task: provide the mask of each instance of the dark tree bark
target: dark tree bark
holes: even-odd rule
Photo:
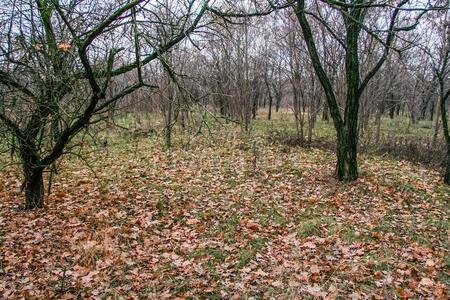
[[[275,96],[276,100],[275,110],[278,114],[281,104],[282,98],[282,94],[281,90],[278,90],[278,89],[274,87]]]
[[[255,119],[256,119],[257,110],[258,106],[258,97],[254,97],[253,99],[252,112],[252,118]]]
[[[351,181],[357,179],[358,175],[357,160],[357,135],[353,136],[348,131],[344,130],[340,134],[337,141],[337,159],[336,174],[339,180],[347,181]]]
[[[328,106],[326,102],[325,101],[323,105],[322,116],[322,120],[327,122],[329,121],[329,117]]]
[[[439,80],[440,90],[440,107],[442,123],[444,137],[447,145],[446,168],[444,172],[444,181],[446,184],[450,184],[450,133],[449,129],[447,111],[447,107],[446,103],[450,95],[450,87],[446,92],[444,89],[444,77],[440,76]],[[449,58],[447,53],[446,63]],[[442,76],[444,73],[442,71]],[[450,41],[449,44],[450,46]]]
[[[267,88],[268,98],[268,109],[269,107],[268,116],[268,120],[271,120],[272,111],[273,99],[270,85],[269,83],[267,71],[266,70],[264,77],[264,81]]]
[[[446,184],[450,184],[450,134],[448,121],[447,108],[447,101],[450,97],[450,87],[446,86],[446,82],[450,73],[450,33],[446,32],[446,37],[444,43],[441,59],[438,59],[441,63],[439,67],[435,67],[435,71],[437,76],[439,87],[439,106],[441,114],[443,133],[447,146],[446,168],[445,169],[443,179]]]
[[[26,140],[22,139],[20,142],[20,157],[22,161],[23,174],[24,176],[23,189],[25,193],[25,209],[29,209],[42,208],[44,204],[44,189],[43,172],[44,168],[42,167],[33,142],[30,140]]]
[[[345,65],[346,69],[347,96],[344,117],[344,125],[341,132],[337,146],[338,160],[336,172],[339,179],[350,181],[356,180],[358,176],[357,157],[358,133],[358,115],[361,93],[359,92],[360,84],[359,58],[358,55],[358,39],[361,27],[358,20],[361,20],[362,10],[358,9],[354,9],[350,14],[355,19],[346,19],[347,34],[346,41],[347,48]]]
[[[376,118],[375,122],[376,126],[376,131],[375,142],[377,142],[380,140],[381,132],[381,119],[383,114],[385,110],[385,100],[383,99],[379,105],[376,114],[375,118]]]
[[[153,87],[143,82],[142,67],[157,59],[193,32],[205,14],[207,2],[203,4],[194,19],[184,22],[184,27],[173,31],[170,36],[166,36],[166,43],[158,44],[147,54],[143,55],[136,37],[135,50],[136,57],[115,68],[115,55],[119,50],[114,48],[106,49],[100,65],[92,52],[96,51],[95,41],[104,34],[111,34],[117,27],[126,24],[117,24],[116,20],[129,17],[129,13],[136,12],[144,0],[137,0],[114,4],[115,8],[102,15],[95,13],[96,19],[86,11],[86,26],[78,26],[73,17],[78,14],[77,3],[67,9],[68,4],[48,0],[32,2],[22,1],[14,1],[20,9],[11,10],[10,21],[1,23],[9,24],[9,37],[15,39],[17,32],[26,32],[23,37],[24,43],[33,43],[13,50],[28,58],[26,62],[15,59],[15,53],[6,55],[3,47],[2,62],[0,73],[0,87],[3,92],[8,87],[8,94],[1,96],[21,100],[7,102],[2,99],[2,103],[11,103],[11,106],[0,111],[0,122],[18,141],[24,179],[25,209],[41,208],[44,203],[44,189],[43,172],[50,167],[63,155],[71,140],[82,130],[90,125],[94,117],[107,112],[115,102],[145,86]],[[131,81],[117,92],[107,97],[112,78],[129,72],[137,70],[137,79]],[[73,93],[82,104],[71,106],[67,101]],[[35,40],[28,34],[36,34],[43,38]],[[194,11],[190,6],[185,14],[191,16]],[[81,87],[85,90],[81,97],[76,90]],[[40,46],[39,42],[46,44],[38,51],[33,45]],[[94,0],[92,7],[97,6]],[[68,109],[64,114],[59,112]],[[29,18],[30,13],[34,18]],[[28,31],[33,28],[32,33]]]
[[[436,107],[435,101],[431,101],[430,110],[430,112],[429,121],[433,121],[435,110],[435,105]]]
[[[44,205],[44,190],[43,171],[42,167],[37,169],[26,171],[24,171],[25,177],[24,183],[25,199],[25,209],[29,209],[42,208]]]
[[[389,109],[389,116],[392,121],[395,117],[395,115],[399,115],[398,114],[398,113],[396,114],[396,107],[395,105],[391,105],[391,107]]]
[[[260,98],[261,94],[259,86],[259,80],[257,80],[256,77],[253,81],[253,93],[252,114],[252,118],[255,119],[256,119],[257,112],[258,108],[260,105]]]
[[[395,32],[394,28],[399,10],[406,2],[400,2],[393,12],[389,24],[388,33],[384,42],[384,53],[361,81],[360,77],[360,69],[358,53],[358,44],[359,34],[362,28],[364,19],[370,6],[365,7],[363,0],[355,0],[348,6],[344,5],[341,8],[343,18],[345,22],[346,38],[342,43],[345,50],[345,70],[347,89],[345,110],[342,117],[331,81],[322,64],[307,17],[304,0],[298,0],[295,9],[295,13],[300,24],[314,70],[323,88],[334,124],[337,136],[337,157],[336,174],[339,180],[346,181],[352,181],[358,178],[357,152],[358,138],[358,113],[361,95],[374,75],[378,72],[388,56]]]
[[[447,158],[446,169],[444,175],[444,183],[450,185],[450,145],[448,142],[447,144]]]
[[[312,32],[304,10],[305,8],[305,2],[300,0],[296,8],[296,15],[302,29],[303,34],[308,50],[314,69],[323,88],[334,124],[337,134],[337,157],[336,174],[339,180],[350,180],[355,174],[354,169],[357,169],[356,158],[356,147],[355,149],[355,153],[352,153],[351,144],[352,139],[348,135],[349,131],[347,130],[341,115],[338,104],[331,82],[322,65],[320,59],[314,40]]]
[[[269,119],[267,120],[271,120],[272,110],[272,106],[273,98],[272,98],[270,90],[268,92],[269,96],[268,94],[268,107],[269,109],[267,118]]]
[[[395,106],[395,115],[398,116],[399,116],[401,111],[403,114],[403,109],[401,103],[396,103]]]

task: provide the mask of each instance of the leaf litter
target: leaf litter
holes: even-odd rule
[[[361,178],[353,183],[340,183],[333,178],[334,158],[332,153],[316,149],[293,148],[286,153],[281,145],[269,143],[260,137],[243,137],[234,131],[218,133],[213,140],[204,138],[196,139],[189,150],[175,149],[163,151],[155,139],[141,139],[138,152],[135,145],[119,140],[106,151],[89,152],[87,159],[91,164],[92,171],[75,158],[65,159],[45,209],[26,212],[17,209],[23,200],[19,192],[20,178],[17,169],[11,168],[1,174],[4,185],[0,207],[0,298],[7,299],[198,299],[255,299],[259,298],[366,299],[447,299],[449,283],[449,207],[450,189],[442,184],[438,173],[410,163],[386,160],[379,157],[361,156]]]

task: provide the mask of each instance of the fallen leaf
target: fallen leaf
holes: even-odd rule
[[[420,286],[430,287],[434,285],[434,281],[429,278],[425,277],[424,279],[423,277],[419,283],[419,287]]]
[[[259,230],[261,229],[261,225],[253,221],[250,220],[246,222],[246,227],[251,230]]]

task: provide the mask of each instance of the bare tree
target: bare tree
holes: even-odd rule
[[[438,82],[438,91],[439,95],[438,100],[442,125],[443,133],[447,146],[447,150],[446,165],[444,173],[444,182],[450,185],[450,134],[448,120],[448,100],[450,97],[450,29],[449,12],[447,11],[441,14],[436,14],[433,18],[429,20],[430,26],[434,29],[431,33],[431,39],[429,36],[427,41],[425,51],[430,59]]]
[[[208,1],[185,1],[173,9],[171,23],[157,17],[159,13],[172,7],[168,1],[155,3],[151,1],[141,0],[111,2],[107,1],[67,1],[45,0],[28,1],[22,0],[5,0],[1,6],[0,35],[0,86],[2,90],[0,105],[0,125],[8,130],[15,140],[12,151],[17,147],[17,153],[20,158],[24,176],[25,208],[30,209],[44,206],[44,186],[43,171],[51,169],[60,156],[71,152],[74,137],[91,124],[104,120],[105,114],[115,102],[143,87],[153,87],[147,80],[150,74],[145,74],[145,66],[159,57],[194,31],[205,13]],[[115,93],[109,92],[113,85]]]
[[[336,172],[338,179],[350,181],[358,177],[357,157],[358,135],[358,114],[361,96],[372,78],[381,68],[394,44],[395,38],[398,32],[414,29],[420,19],[431,7],[427,6],[418,8],[407,4],[411,1],[405,0],[399,1],[395,4],[373,1],[369,3],[359,0],[349,2],[339,1],[324,1],[323,10],[336,9],[341,16],[344,23],[345,35],[341,36],[334,30],[330,24],[307,6],[305,0],[300,0],[296,2],[295,11],[303,33],[314,68],[324,90],[337,135],[337,161]],[[313,34],[310,23],[310,18],[325,25],[335,39],[339,40],[345,56],[345,67],[346,97],[344,113],[341,113],[336,94],[329,76],[323,66]],[[361,55],[360,40],[362,36],[372,36],[382,47],[374,50],[381,52],[379,58],[366,70],[365,75],[361,74]],[[412,15],[413,23],[401,25],[399,19],[403,13]],[[386,24],[386,28],[378,28],[380,23]],[[377,33],[384,32],[384,36]]]

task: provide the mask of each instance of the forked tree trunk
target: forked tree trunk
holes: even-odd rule
[[[358,133],[358,114],[361,95],[369,82],[382,66],[389,52],[390,46],[393,40],[393,30],[387,36],[386,43],[386,47],[383,55],[362,80],[360,74],[360,63],[358,49],[359,34],[363,27],[362,23],[367,12],[366,8],[355,7],[347,10],[348,14],[343,14],[346,32],[345,70],[347,90],[345,110],[343,116],[340,110],[336,96],[334,92],[333,85],[322,64],[319,52],[314,41],[314,37],[306,15],[305,8],[306,4],[304,0],[298,0],[295,10],[296,15],[302,29],[303,35],[314,70],[323,88],[327,101],[329,110],[335,126],[337,134],[337,159],[336,174],[339,180],[350,181],[356,180],[358,176],[357,155]],[[399,6],[393,15],[393,18],[397,17]],[[395,23],[395,19],[392,19],[391,28]]]
[[[341,114],[333,85],[322,64],[320,55],[315,43],[313,34],[307,18],[307,14],[305,10],[306,4],[306,0],[298,0],[295,9],[295,13],[302,29],[303,37],[306,44],[311,61],[316,74],[323,88],[334,124],[337,132],[337,162],[336,174],[339,180],[351,181],[357,179],[358,175],[357,168],[358,118],[358,114],[361,95],[374,75],[379,71],[388,56],[390,48],[395,36],[394,26],[401,7],[408,2],[400,2],[393,12],[385,42],[383,43],[384,47],[384,52],[372,69],[368,71],[365,77],[361,78],[360,74],[359,43],[359,35],[364,26],[363,22],[369,8],[362,6],[357,6],[345,9],[342,14],[345,24],[345,70],[347,89],[346,102],[344,114]],[[357,1],[353,3],[361,4],[365,1]]]

